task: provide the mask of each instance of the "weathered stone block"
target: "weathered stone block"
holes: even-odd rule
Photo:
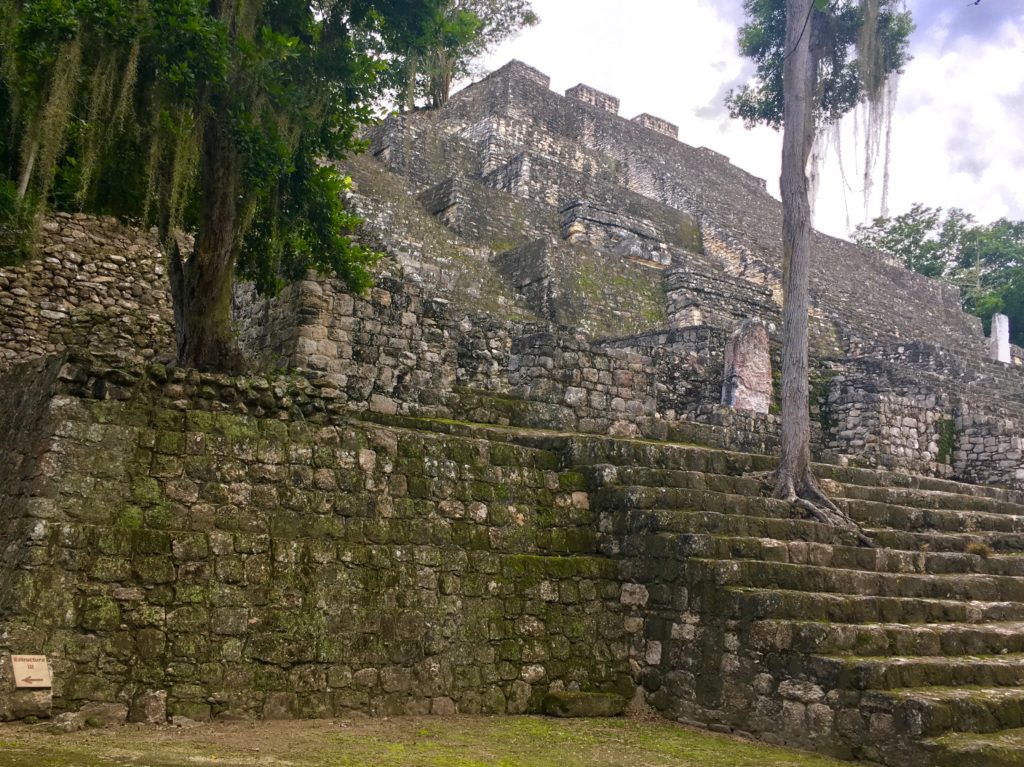
[[[678,127],[668,121],[646,113],[644,113],[632,118],[633,121],[647,128],[675,139],[678,139]]]
[[[730,338],[725,350],[725,368],[721,400],[721,404],[741,410],[748,410],[758,413],[768,413],[772,399],[772,384],[771,361],[767,331],[760,321],[748,320],[739,327]]]
[[[543,710],[545,714],[558,717],[613,717],[621,715],[625,709],[627,701],[624,697],[611,693],[578,692],[568,691],[555,691],[547,694],[543,700]]]
[[[613,114],[618,114],[620,103],[618,98],[602,92],[590,86],[581,83],[569,89],[565,92],[566,97],[578,100],[604,110]]]
[[[991,358],[996,361],[1008,364],[1012,362],[1009,337],[1010,337],[1009,317],[998,313],[992,316],[991,323],[991,329],[989,341]]]

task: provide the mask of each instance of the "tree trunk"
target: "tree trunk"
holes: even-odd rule
[[[212,116],[203,135],[200,163],[201,203],[200,222],[193,252],[184,260],[177,248],[172,246],[170,274],[174,312],[178,365],[204,370],[237,374],[244,372],[246,365],[233,334],[231,308],[239,214],[240,159],[232,146],[225,127]]]
[[[405,78],[404,89],[401,101],[401,105],[404,111],[411,112],[415,110],[416,90],[416,80],[419,62],[417,53],[411,50],[407,55],[404,70]]]
[[[786,0],[787,17],[783,87],[784,102],[782,167],[780,183],[783,212],[783,297],[782,416],[780,463],[775,476],[775,496],[797,503],[822,521],[859,532],[859,528],[828,499],[820,489],[811,471],[810,440],[808,344],[809,276],[811,237],[811,219],[806,168],[815,132],[813,97],[817,70],[810,49],[812,0]]]
[[[25,199],[34,168],[39,146],[38,135],[31,143],[28,157],[24,165],[17,189],[17,198],[20,203]],[[30,130],[35,130],[35,128],[30,128]]]

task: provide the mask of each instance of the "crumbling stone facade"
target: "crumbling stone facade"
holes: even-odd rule
[[[150,358],[166,354],[173,349],[172,312],[162,256],[154,238],[137,229],[123,226],[114,219],[56,213],[42,224],[36,248],[39,256],[19,266],[0,269],[0,370],[24,359],[55,353],[68,347],[92,347]]]
[[[748,319],[764,323],[777,356],[779,325],[779,208],[761,183],[720,155],[679,142],[641,121],[623,120],[595,90],[580,85],[568,99],[548,91],[545,76],[516,61],[464,92],[441,111],[390,118],[370,135],[373,154],[350,162],[356,189],[349,200],[367,219],[361,237],[393,258],[369,296],[350,296],[339,283],[309,278],[267,301],[241,286],[235,305],[244,347],[268,369],[312,369],[332,379],[339,397],[355,410],[459,416],[468,411],[514,423],[653,437],[681,434],[696,423],[733,424],[732,447],[771,450],[778,440],[772,401],[758,419],[733,414],[719,406],[725,339]],[[817,235],[811,316],[817,454],[886,468],[1017,485],[1022,464],[995,424],[1024,418],[1020,353],[1011,347],[1009,365],[993,362],[978,321],[961,313],[955,291],[839,240]],[[155,243],[112,222],[59,215],[44,227],[43,259],[3,273],[4,364],[83,343],[152,357],[169,354],[169,301]],[[474,404],[474,392],[508,397],[503,413]],[[705,341],[658,346],[666,333]],[[904,382],[912,382],[922,392],[908,396]]]
[[[15,367],[3,380],[2,542],[0,559],[0,654],[38,646],[50,654],[54,672],[53,712],[96,701],[124,705],[124,715],[138,721],[161,692],[168,716],[325,717],[356,711],[381,715],[469,712],[510,713],[539,710],[544,694],[557,689],[630,693],[627,639],[619,613],[620,588],[616,564],[597,555],[597,528],[580,473],[565,469],[550,450],[353,421],[327,382],[305,379],[234,379],[154,366],[118,368],[75,357]],[[5,677],[0,719],[52,712],[26,693],[9,693]]]
[[[963,753],[991,753],[971,737],[1024,725],[1022,538],[1024,527],[1024,352],[1010,346],[1010,363],[994,362],[978,321],[961,313],[956,292],[845,242],[816,234],[812,294],[812,445],[825,491],[873,537],[873,549],[764,494],[754,474],[768,470],[778,443],[777,404],[762,373],[755,410],[721,405],[728,339],[740,326],[764,328],[769,359],[779,354],[780,207],[757,180],[714,151],[683,145],[658,117],[620,118],[617,99],[582,85],[559,97],[543,74],[515,61],[436,109],[391,118],[370,132],[371,154],[348,162],[355,184],[348,202],[366,218],[358,238],[385,253],[373,290],[354,296],[338,281],[309,276],[269,299],[239,285],[233,309],[242,345],[264,373],[236,379],[168,368],[171,314],[159,256],[150,237],[105,220],[59,215],[46,224],[41,257],[0,277],[0,651],[49,653],[57,678],[51,694],[0,695],[0,719],[106,704],[132,720],[370,714],[541,711],[549,693],[597,692],[641,698],[668,717],[890,765],[966,764]]]

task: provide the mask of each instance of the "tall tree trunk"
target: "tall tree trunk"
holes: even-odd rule
[[[813,78],[808,17],[811,11],[812,0],[787,0],[786,58],[784,62],[784,129],[780,186],[783,206],[783,296],[782,425],[782,444],[779,471],[779,484],[799,484],[802,478],[810,474],[808,356],[808,331],[810,238],[811,226],[806,165],[813,139],[814,128],[811,101]]]
[[[170,270],[178,364],[203,370],[237,374],[245,371],[246,364],[233,334],[231,308],[239,215],[240,160],[226,133],[226,128],[213,116],[204,130],[200,162],[201,210],[198,232],[192,254],[184,260],[176,247],[172,247]]]
[[[407,55],[404,68],[405,80],[401,106],[406,111],[411,112],[415,110],[416,90],[416,79],[418,71],[419,59],[418,53],[410,50]]]
[[[29,152],[22,171],[17,190],[17,196],[19,203],[25,199],[34,168],[39,146],[39,140],[37,136],[31,143]]]
[[[859,532],[859,528],[828,499],[820,489],[811,471],[810,440],[808,345],[809,273],[811,238],[811,221],[807,167],[815,130],[813,96],[817,71],[810,48],[812,0],[786,0],[787,19],[783,87],[784,102],[782,167],[780,183],[783,212],[783,297],[782,418],[780,463],[775,478],[775,495],[798,504],[823,521]]]

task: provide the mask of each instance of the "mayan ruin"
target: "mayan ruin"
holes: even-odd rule
[[[582,83],[557,94],[542,71],[515,60],[452,96],[443,107],[396,114],[368,131],[369,151],[346,160],[347,202],[363,218],[359,241],[385,254],[366,293],[312,273],[267,299],[243,282],[234,289],[233,318],[243,349],[258,365],[249,376],[203,373],[174,366],[174,319],[163,259],[153,233],[103,217],[55,212],[42,225],[40,257],[0,271],[0,656],[47,654],[53,688],[15,689],[11,663],[0,664],[0,721],[90,714],[130,722],[295,719],[370,716],[551,713],[611,716],[639,706],[671,721],[889,767],[1021,765],[999,750],[1000,737],[1024,739],[1024,349],[1010,343],[1006,318],[999,314],[988,338],[953,288],[845,240],[814,233],[810,323],[812,449],[816,475],[835,504],[865,529],[872,547],[767,495],[758,475],[773,469],[780,438],[781,205],[759,180],[710,149],[688,145],[676,126],[653,114],[621,115],[619,99]]]

